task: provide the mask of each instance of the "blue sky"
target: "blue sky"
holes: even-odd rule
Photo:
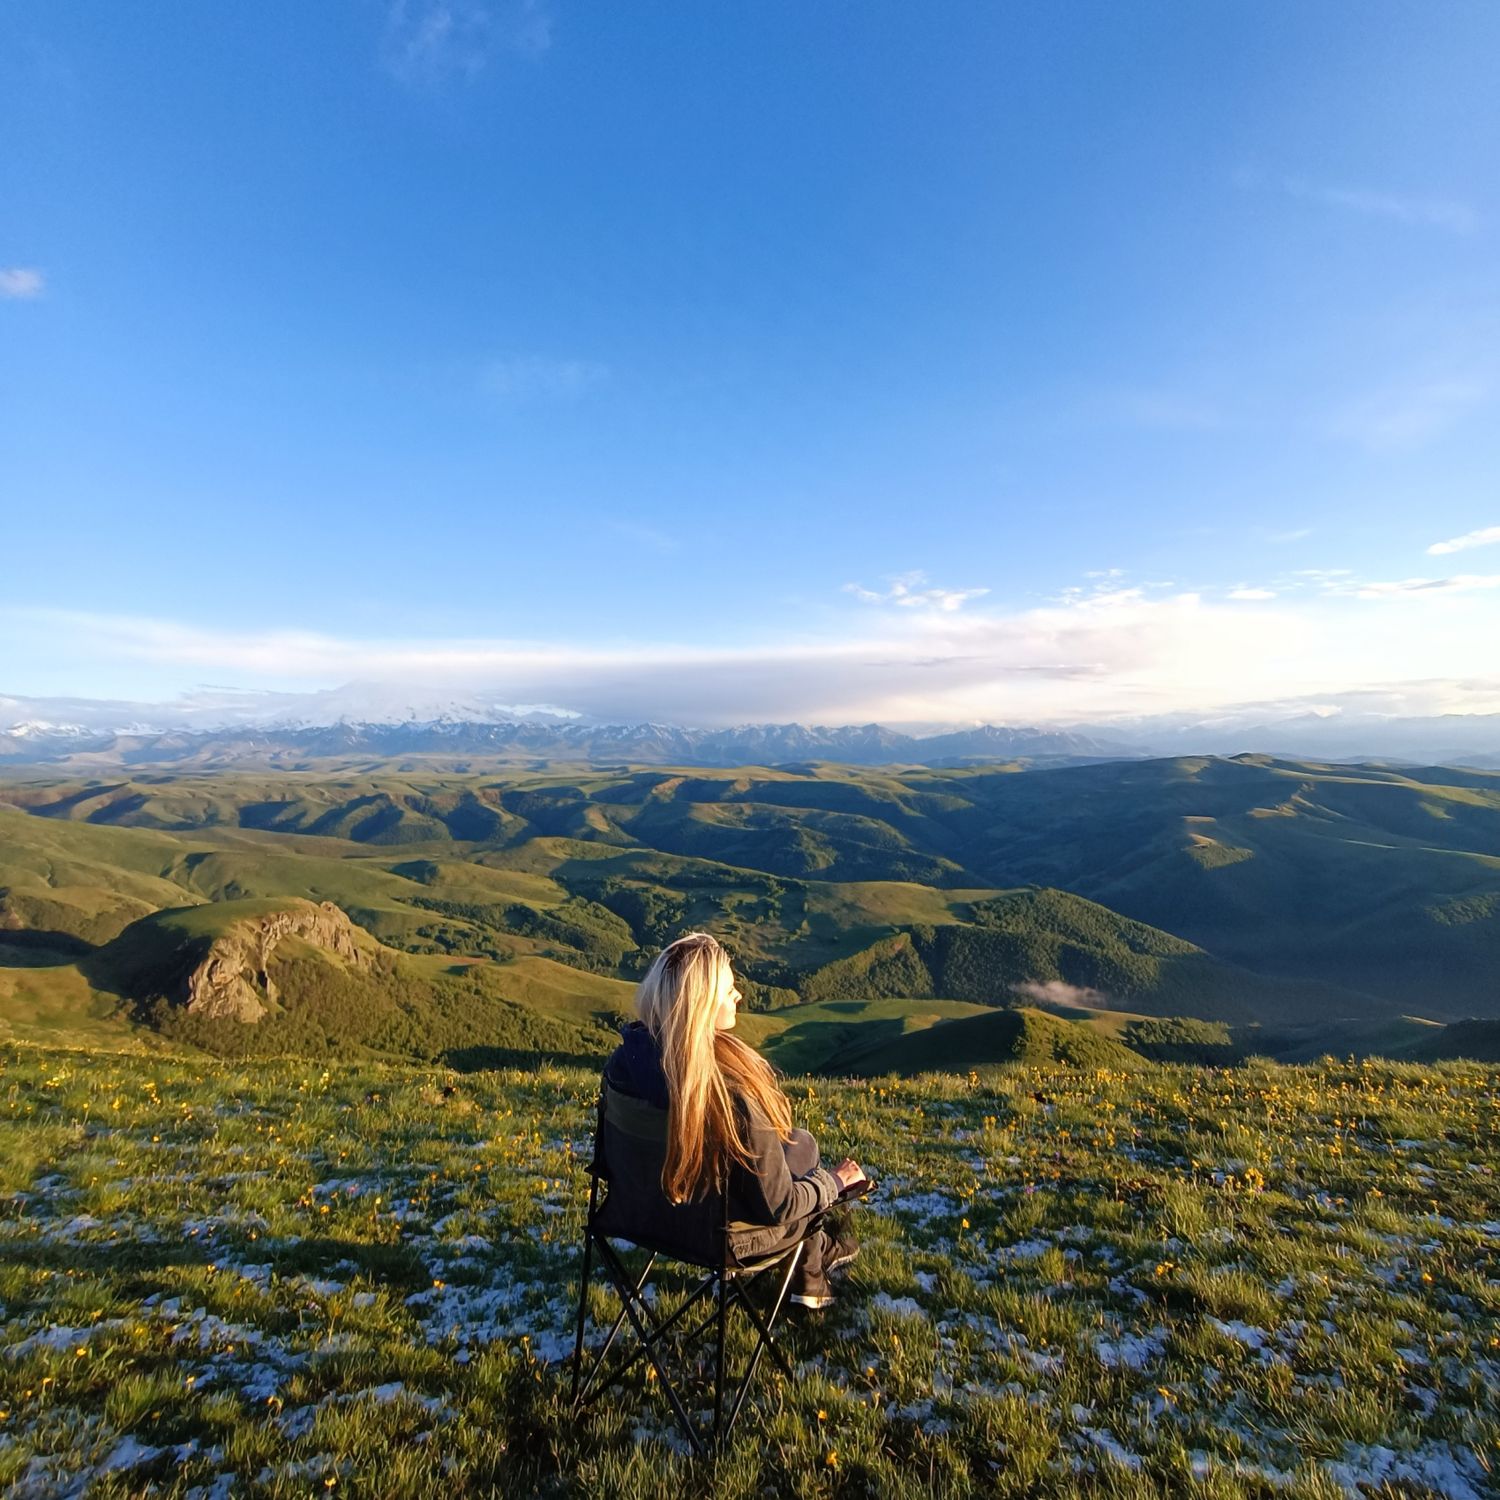
[[[204,683],[300,691],[371,679],[478,686],[609,715],[693,718],[1077,719],[1271,702],[1421,711],[1500,708],[1500,21],[1500,6],[1472,4],[587,5],[558,0],[364,0],[222,6],[11,1],[0,22],[0,501],[4,507],[0,693],[165,699]]]

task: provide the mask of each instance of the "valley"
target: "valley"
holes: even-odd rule
[[[1286,1059],[1349,1052],[1437,1058],[1459,1037],[1470,1055],[1491,1048],[1500,1018],[1500,772],[1316,764],[1248,756],[946,768],[873,768],[820,762],[723,770],[561,765],[456,776],[389,764],[274,772],[186,772],[164,767],[87,780],[13,770],[0,784],[0,1023],[14,1039],[133,1049],[185,1044],[214,1051],[439,1059],[596,1058],[629,1008],[633,982],[658,947],[683,930],[710,929],[732,949],[747,997],[745,1032],[789,1069],[849,1073],[955,1051],[993,1062],[1086,1042],[1126,1052],[1151,1017],[1194,1021],[1188,1054],[1221,1061],[1257,1052]],[[892,1041],[933,1027],[915,1052]],[[206,966],[225,971],[217,988],[193,977]],[[295,913],[330,912],[317,932]]]

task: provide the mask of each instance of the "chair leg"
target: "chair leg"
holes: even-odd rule
[[[685,1300],[665,1321],[654,1325],[654,1337],[659,1340],[670,1331],[712,1290],[713,1283],[710,1277],[700,1283]],[[639,1348],[605,1380],[595,1387],[592,1376],[585,1388],[584,1399],[588,1400],[620,1381],[645,1357],[645,1350]],[[715,1322],[715,1314],[711,1313],[677,1341],[678,1349],[685,1350]],[[596,1375],[603,1356],[602,1352],[595,1364]],[[623,1322],[623,1312],[616,1325]]]
[[[728,1278],[721,1269],[717,1276],[717,1317],[714,1386],[714,1448],[716,1455],[721,1448],[724,1436],[722,1420],[724,1380],[726,1326],[728,1308],[727,1285]]]
[[[584,1236],[576,1330],[572,1377],[571,1403],[575,1409],[578,1405],[586,1321],[587,1300],[591,1267],[592,1243],[592,1231],[586,1227]],[[592,1216],[594,1194],[597,1190],[597,1183],[591,1196],[590,1217]]]
[[[781,1278],[776,1298],[768,1318],[763,1317],[743,1290],[736,1288],[738,1300],[757,1330],[759,1337],[733,1402],[725,1432],[725,1438],[732,1431],[748,1393],[763,1354],[768,1349],[788,1379],[794,1379],[795,1375],[789,1362],[773,1341],[772,1331],[783,1306],[791,1281],[800,1262],[805,1245],[804,1240],[788,1258],[787,1268]]]
[[[617,1290],[623,1301],[628,1297],[639,1297],[658,1257],[651,1253],[633,1286],[623,1264],[615,1257],[611,1257],[616,1271]],[[615,1320],[598,1356],[600,1362],[607,1355],[624,1322],[624,1310]],[[606,1253],[607,1247],[601,1244],[601,1255]]]
[[[680,1427],[700,1458],[706,1456],[702,1439],[671,1382],[667,1371],[657,1355],[656,1344],[657,1336],[654,1331],[649,1335],[638,1314],[633,1301],[626,1301],[625,1311],[678,1421]]]
[[[800,1244],[789,1258],[786,1269],[780,1280],[777,1293],[768,1315],[763,1316],[748,1298],[741,1296],[742,1303],[764,1342],[788,1379],[795,1379],[795,1374],[789,1362],[772,1340],[772,1332],[784,1308],[791,1283],[802,1260],[805,1249],[805,1241]]]
[[[622,1302],[622,1310],[615,1320],[603,1344],[594,1359],[589,1377],[584,1383],[581,1395],[575,1397],[575,1408],[582,1405],[595,1391],[595,1381],[603,1367],[603,1363],[626,1320],[626,1309],[633,1298],[639,1296],[657,1260],[656,1254],[652,1252],[632,1288],[630,1277],[623,1264],[601,1238],[599,1244],[600,1256]],[[632,1360],[599,1389],[604,1388],[625,1373],[636,1361]]]
[[[807,1244],[801,1241],[786,1257],[775,1283],[777,1292],[766,1314],[747,1295],[747,1286],[774,1271],[772,1266],[738,1280],[721,1272],[711,1273],[663,1320],[640,1296],[659,1256],[652,1252],[638,1277],[631,1274],[605,1238],[586,1230],[575,1341],[572,1402],[575,1412],[623,1377],[643,1358],[649,1361],[681,1430],[699,1458],[719,1456],[727,1445],[766,1350],[789,1380],[796,1377],[790,1363],[772,1336]],[[679,1359],[704,1332],[714,1329],[712,1432],[706,1433],[689,1416],[658,1351],[687,1313],[711,1295],[714,1309],[683,1335],[679,1328],[673,1340]],[[583,1370],[588,1292],[596,1245],[599,1259],[621,1301],[621,1310],[585,1378]],[[757,1341],[725,1414],[726,1341],[730,1304],[738,1300],[757,1333]],[[639,1346],[613,1374],[601,1381],[605,1359],[625,1323],[629,1322]]]

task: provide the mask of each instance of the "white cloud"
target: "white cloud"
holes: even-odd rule
[[[972,599],[984,596],[990,591],[985,588],[958,590],[921,586],[927,583],[926,575],[918,570],[889,579],[889,587],[883,591],[871,590],[854,583],[844,585],[844,589],[866,604],[891,605],[905,609],[956,612]]]
[[[1241,586],[1230,590],[1227,597],[1232,600],[1241,601],[1263,601],[1277,598],[1277,592],[1263,588]]]
[[[577,398],[607,381],[610,375],[609,366],[595,360],[524,355],[512,355],[491,360],[484,365],[480,373],[480,388],[486,395],[505,401],[539,398],[569,400]]]
[[[1460,536],[1433,544],[1426,549],[1429,555],[1444,555],[1466,550],[1470,548],[1500,543],[1500,526],[1492,526],[1471,531]]]
[[[25,267],[0,267],[0,298],[22,300],[35,299],[45,291],[46,280],[44,273],[38,269]]]
[[[879,595],[883,608],[844,612],[819,637],[769,638],[735,647],[647,639],[589,646],[491,638],[357,639],[309,631],[200,627],[182,622],[0,606],[0,660],[26,664],[28,683],[0,682],[9,691],[91,691],[102,697],[169,696],[206,680],[277,691],[368,681],[483,691],[504,703],[546,703],[613,721],[651,719],[696,724],[795,719],[805,722],[1086,722],[1124,715],[1215,711],[1225,704],[1278,701],[1341,702],[1360,692],[1402,698],[1411,682],[1435,683],[1424,700],[1472,711],[1485,695],[1457,690],[1465,682],[1494,685],[1493,641],[1500,636],[1500,576],[1347,585],[1342,594],[1260,601],[1252,611],[1190,592],[1160,598],[1121,588],[1033,608],[900,606]]]
[[[1473,206],[1465,202],[1448,198],[1404,195],[1355,187],[1319,184],[1294,176],[1280,178],[1278,185],[1288,196],[1367,216],[1380,218],[1413,226],[1440,229],[1452,233],[1469,234],[1479,226],[1481,216]],[[1246,180],[1253,183],[1256,179],[1251,175]]]
[[[1500,588],[1500,575],[1475,575],[1461,574],[1443,578],[1414,578],[1392,581],[1346,581],[1327,584],[1325,592],[1338,595],[1349,595],[1363,599],[1389,598],[1432,593],[1485,591]]]
[[[535,58],[552,44],[552,18],[540,0],[505,0],[501,3],[482,3],[478,0],[389,0],[380,52],[385,69],[408,86],[437,86],[453,80],[473,81],[484,70],[497,50]]]
[[[1023,997],[1042,1004],[1090,1009],[1105,1008],[1109,998],[1102,992],[1093,988],[1073,986],[1062,980],[1043,981],[1024,981],[1013,983],[1010,987],[1012,991]]]

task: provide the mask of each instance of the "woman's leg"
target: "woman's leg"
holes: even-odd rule
[[[790,1301],[812,1308],[822,1308],[835,1300],[827,1277],[857,1257],[859,1247],[850,1227],[850,1216],[845,1208],[832,1209],[825,1217],[821,1227],[807,1240],[789,1291]]]

